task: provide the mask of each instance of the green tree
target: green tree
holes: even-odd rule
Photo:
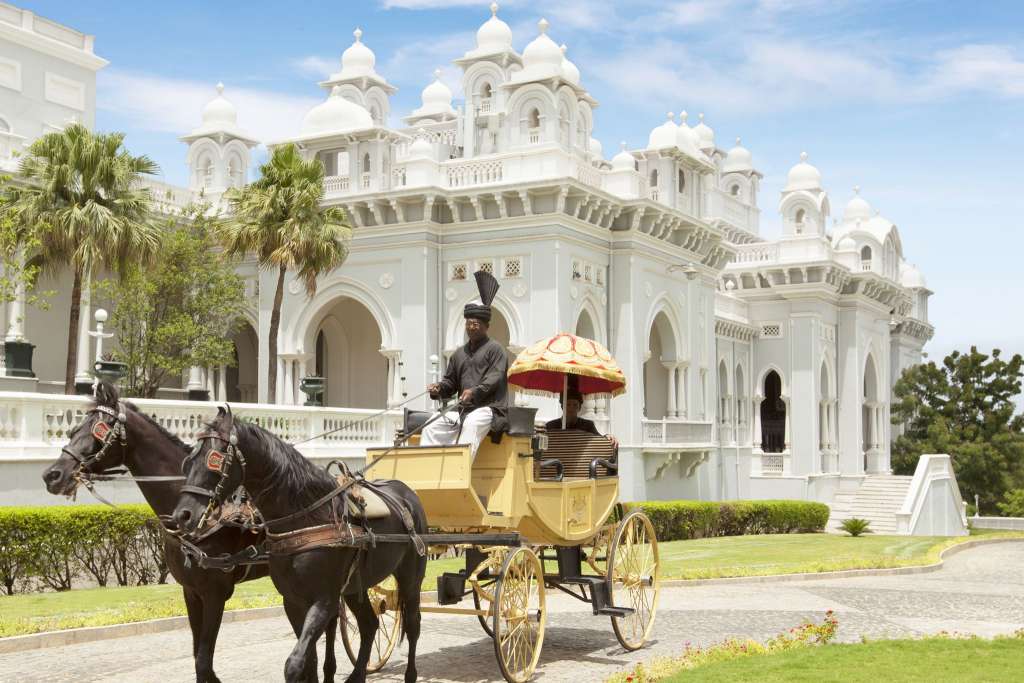
[[[308,296],[315,294],[318,277],[340,266],[347,256],[351,229],[341,208],[322,208],[324,167],[318,159],[304,160],[295,145],[289,144],[275,148],[269,161],[261,166],[261,178],[246,187],[230,191],[228,196],[233,215],[220,226],[221,239],[229,256],[254,254],[261,268],[276,271],[277,278],[270,323],[267,373],[268,401],[274,402],[276,391],[277,345],[286,272],[293,270],[304,285]]]
[[[1015,398],[1021,393],[1024,359],[1018,354],[1005,361],[998,349],[987,355],[972,347],[969,353],[952,352],[939,366],[932,362],[908,368],[896,384],[892,416],[893,425],[903,425],[903,431],[893,443],[892,462],[896,474],[912,474],[920,455],[928,453],[945,453],[950,454],[961,490],[969,501],[977,494],[982,509],[992,511],[1004,494],[1024,477],[1024,415],[1016,414]]]
[[[243,281],[234,271],[233,264],[219,253],[206,205],[187,208],[182,217],[168,219],[160,249],[151,267],[130,266],[122,279],[101,282],[96,289],[110,302],[112,310],[110,329],[117,334],[114,358],[127,364],[124,388],[126,395],[152,398],[169,377],[179,377],[191,366],[234,365],[234,350],[230,336],[242,319],[246,306]]]
[[[40,269],[37,264],[25,262],[25,253],[34,253],[40,245],[37,232],[17,215],[14,203],[17,196],[18,187],[9,176],[0,176],[0,269],[0,304],[5,304],[14,300],[21,291],[27,305],[34,305],[42,309],[48,308],[53,291],[43,291],[36,288],[38,274]]]
[[[123,146],[124,135],[120,133],[94,133],[81,124],[70,124],[61,131],[45,134],[32,143],[21,160],[20,174],[23,184],[12,190],[8,210],[18,229],[38,244],[29,262],[45,269],[71,268],[73,274],[65,378],[65,393],[73,393],[78,350],[78,332],[83,283],[104,268],[122,276],[132,263],[147,262],[159,245],[159,232],[152,219],[150,191],[139,183],[144,176],[156,173],[158,166],[146,156],[133,156]]]

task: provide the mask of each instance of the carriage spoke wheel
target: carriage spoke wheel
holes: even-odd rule
[[[536,667],[542,647],[546,617],[543,569],[538,557],[530,548],[520,547],[511,551],[505,559],[495,589],[493,608],[493,640],[497,659],[502,673],[506,680],[512,683],[523,683],[530,679]]]
[[[374,639],[367,667],[367,673],[377,672],[386,664],[400,639],[401,629],[401,614],[397,607],[397,582],[392,575],[366,592],[380,623]],[[361,640],[358,625],[354,616],[347,609],[343,599],[339,614],[340,631],[345,649],[351,662],[355,665]]]
[[[493,585],[493,581],[484,583],[480,582],[479,590],[473,589],[473,597],[475,609],[485,611],[490,609],[492,601],[487,594],[494,595],[487,589]],[[489,615],[478,614],[477,617],[483,629],[488,636],[494,638],[494,633],[492,629],[492,617]],[[483,598],[479,593],[484,592]]]
[[[629,616],[611,618],[613,630],[621,645],[627,650],[636,650],[643,646],[650,634],[655,618],[660,583],[659,579],[660,569],[658,545],[653,525],[645,514],[637,510],[629,513],[619,524],[608,549],[607,562],[607,578],[612,606],[631,608],[633,612]]]

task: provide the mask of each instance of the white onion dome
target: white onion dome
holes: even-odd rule
[[[223,82],[216,85],[217,96],[205,105],[202,111],[202,127],[207,129],[222,128],[226,127],[233,128],[237,123],[237,109],[223,96],[224,88]]]
[[[905,262],[901,265],[900,274],[900,282],[903,287],[910,288],[927,288],[925,279],[923,275],[917,267],[911,264]]]
[[[725,158],[722,169],[722,173],[743,172],[749,172],[753,171],[752,156],[749,150],[741,145],[741,138],[737,137],[734,147],[730,149]]]
[[[692,129],[696,134],[699,142],[699,148],[703,150],[713,149],[715,146],[713,129],[706,125],[704,121],[704,115],[702,112],[699,116],[699,124]]]
[[[837,249],[840,251],[856,251],[856,243],[851,237],[847,235],[842,238],[838,243]]]
[[[687,125],[687,112],[683,111],[680,115],[680,123],[677,128],[676,133],[676,145],[682,151],[692,157],[699,158],[703,156],[700,150],[699,140],[695,132]]]
[[[791,168],[787,176],[787,183],[782,191],[809,190],[821,190],[821,174],[818,169],[806,161],[808,157],[807,152],[802,152],[800,156],[800,162]]]
[[[677,135],[678,127],[674,121],[674,113],[668,112],[666,122],[652,129],[649,138],[648,149],[652,150],[673,147],[677,146]]]
[[[433,153],[433,147],[426,138],[426,133],[422,127],[417,132],[418,137],[411,143],[408,149],[408,155],[411,157],[430,157]]]
[[[635,171],[635,159],[626,149],[626,143],[622,141],[620,151],[611,159],[612,171]]]
[[[476,36],[477,52],[481,54],[489,54],[508,51],[512,49],[512,32],[509,26],[496,16],[499,7],[498,3],[492,3],[490,7],[492,14],[491,18],[478,29]]]
[[[338,77],[342,79],[370,76],[375,76],[375,55],[365,44],[361,43],[362,30],[357,27],[354,32],[355,42],[342,53],[342,69]]]
[[[599,159],[603,159],[603,148],[599,140],[595,138],[591,137],[588,143],[588,150],[595,158]]]
[[[435,80],[422,91],[422,107],[417,111],[417,115],[424,115],[440,113],[454,113],[452,106],[452,100],[453,94],[450,88],[440,80],[441,72],[438,68],[434,73]]]
[[[843,223],[855,223],[857,220],[867,222],[874,214],[873,210],[869,203],[860,196],[860,187],[855,185],[854,190],[855,195],[846,205],[843,215]]]
[[[541,19],[538,23],[540,35],[527,45],[522,55],[524,73],[528,72],[532,75],[561,75],[563,56],[561,49],[547,34],[549,23],[546,19]]]
[[[363,107],[344,98],[341,94],[341,86],[335,86],[327,100],[311,109],[304,118],[301,129],[301,135],[305,136],[326,133],[335,133],[369,129],[375,126],[370,113]]]
[[[574,85],[579,85],[581,76],[578,67],[571,61],[566,58],[567,46],[564,44],[560,46],[563,57],[561,64],[561,69],[563,78]]]

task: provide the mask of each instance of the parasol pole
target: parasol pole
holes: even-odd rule
[[[566,419],[567,397],[568,377],[568,373],[563,373],[562,403],[563,410],[562,421],[562,430],[566,430]]]

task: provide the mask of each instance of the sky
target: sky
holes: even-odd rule
[[[739,135],[764,177],[760,198],[762,236],[779,236],[778,198],[787,172],[803,150],[821,171],[836,218],[859,184],[862,196],[899,228],[906,259],[920,268],[934,293],[929,312],[937,333],[925,350],[936,361],[953,349],[1001,347],[1005,354],[1024,351],[1024,131],[1024,3],[1017,0],[971,2],[812,0],[556,1],[505,0],[498,14],[513,28],[514,46],[520,52],[537,34],[536,21],[547,17],[553,40],[568,45],[568,57],[581,69],[582,83],[601,104],[595,113],[595,135],[609,158],[624,140],[630,148],[645,147],[650,130],[664,121],[666,112],[704,113],[720,147],[727,149]],[[19,5],[96,37],[96,52],[111,63],[97,75],[97,129],[125,131],[128,148],[157,160],[168,182],[186,183],[185,145],[176,139],[199,124],[200,112],[220,80],[239,111],[239,126],[265,141],[296,134],[305,113],[327,95],[315,83],[340,68],[340,56],[358,25],[377,58],[376,70],[400,89],[391,101],[394,123],[420,104],[420,95],[436,67],[461,100],[460,71],[450,62],[475,46],[475,31],[491,14],[481,0],[373,0],[321,2],[68,2],[16,0]]]

